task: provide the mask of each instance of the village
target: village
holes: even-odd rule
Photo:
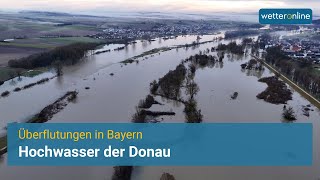
[[[320,29],[314,28],[304,28],[299,30],[297,35],[289,36],[285,36],[281,38],[276,38],[270,39],[265,47],[266,48],[274,46],[281,46],[281,50],[285,53],[284,54],[294,59],[298,59],[302,58],[311,61],[315,64],[320,64]]]
[[[103,32],[91,35],[88,35],[88,37],[99,39],[126,39],[130,40],[139,39],[153,40],[154,38],[161,37],[165,40],[177,35],[198,34],[211,34],[221,26],[209,23],[202,22],[204,23],[184,24],[185,23],[170,25],[162,23],[158,23],[150,25],[145,25],[145,27],[109,27],[103,30]]]

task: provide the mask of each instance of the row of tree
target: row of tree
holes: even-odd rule
[[[268,63],[273,65],[279,69],[279,71],[280,71],[293,81],[299,85],[319,99],[320,99],[320,78],[319,74],[315,73],[315,71],[313,67],[312,61],[307,59],[293,59],[287,56],[282,52],[280,47],[271,47],[267,49],[267,51],[266,58],[265,58]]]
[[[219,44],[217,48],[218,51],[229,51],[234,54],[243,54],[244,52],[244,50],[245,46],[243,45],[238,45],[236,42],[232,41],[234,42],[230,42],[229,44]]]
[[[180,90],[185,78],[187,71],[187,70],[183,64],[179,64],[174,71],[170,71],[163,77],[159,79],[158,84],[158,93],[159,93],[170,99],[179,99],[180,97],[181,92]]]
[[[199,52],[199,54],[194,55],[187,58],[180,63],[175,70],[168,72],[164,77],[160,78],[158,82],[156,80],[150,84],[150,88],[151,94],[159,95],[168,99],[175,100],[183,103],[185,107],[184,111],[187,123],[202,123],[203,116],[200,109],[198,109],[197,100],[196,102],[195,97],[200,89],[194,79],[197,69],[207,67],[212,68],[217,60],[216,56],[209,55]],[[181,97],[181,89],[185,89],[185,96]]]
[[[52,65],[54,62],[59,61],[63,63],[64,64],[75,64],[88,54],[88,51],[93,50],[100,44],[96,43],[76,43],[74,44],[68,45],[66,46],[58,47],[50,51],[37,54],[16,60],[10,60],[8,63],[9,66],[15,68],[34,69],[32,68],[44,67]]]

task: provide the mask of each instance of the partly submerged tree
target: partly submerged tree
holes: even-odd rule
[[[53,67],[55,70],[57,74],[57,76],[62,76],[63,74],[63,70],[62,72],[63,67],[62,62],[59,60],[55,61],[54,61],[52,65],[53,65]]]
[[[114,169],[114,173],[112,177],[112,180],[130,180],[131,178],[132,173],[133,169],[133,166],[115,166]]]
[[[197,109],[197,103],[194,99],[190,98],[186,103],[185,101],[185,106],[184,111],[187,123],[198,123],[202,122],[203,115],[201,114],[201,110],[199,109]]]
[[[296,120],[296,116],[294,111],[292,107],[288,107],[290,108],[284,108],[283,110],[283,114],[282,114],[284,119],[289,121],[293,121]]]
[[[21,79],[22,74],[22,70],[21,69],[17,69],[15,72],[18,77],[19,82]]]
[[[160,179],[161,180],[175,180],[174,176],[168,173],[163,173]]]
[[[191,82],[190,80],[190,82],[186,84],[186,94],[190,96],[191,99],[193,99],[193,98],[199,91],[200,90],[198,85],[192,80]]]

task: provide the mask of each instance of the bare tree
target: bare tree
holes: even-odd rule
[[[62,63],[59,59],[57,62],[56,60],[53,64],[53,66],[57,74],[57,76],[62,76],[63,74],[63,70],[62,72],[63,67]]]
[[[199,92],[199,88],[197,84],[193,81],[192,81],[186,85],[186,93],[191,96],[190,97],[192,100],[194,96]]]
[[[21,69],[17,69],[16,72],[15,72],[18,77],[18,80],[21,80],[22,72],[22,70]]]

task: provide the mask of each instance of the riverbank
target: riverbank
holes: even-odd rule
[[[278,77],[280,78],[290,86],[296,91],[309,101],[319,109],[320,109],[320,101],[318,100],[309,93],[306,91],[301,87],[289,79],[284,75],[273,67],[273,66],[268,64],[268,63],[254,55],[251,54],[251,56],[260,62],[270,70],[274,73],[280,76]]]
[[[27,123],[44,123],[51,119],[53,116],[55,114],[59,112],[65,108],[68,104],[69,102],[73,101],[77,98],[78,92],[76,91],[70,91],[68,92],[62,96],[53,103],[49,105],[43,109],[36,115],[26,122]],[[7,151],[6,146],[7,148],[7,136],[5,136],[0,138],[0,156],[6,153]]]
[[[11,93],[16,92],[20,92],[20,91],[28,89],[34,87],[34,86],[43,84],[57,77],[57,75],[54,76],[49,78],[44,78],[35,82],[25,85],[22,87],[16,87],[12,92],[8,91],[9,90],[3,92],[0,94],[0,98],[4,98],[9,96]]]

